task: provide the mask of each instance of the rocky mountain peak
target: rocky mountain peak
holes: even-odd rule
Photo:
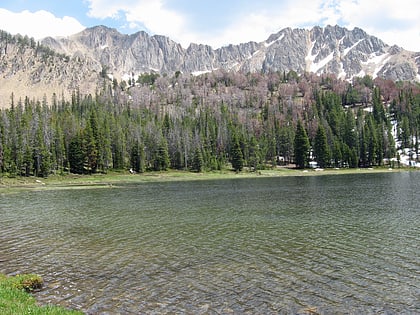
[[[172,74],[179,71],[196,75],[218,69],[229,71],[258,72],[288,71],[292,70],[298,73],[311,72],[318,74],[332,73],[340,78],[350,80],[354,77],[367,75],[395,80],[420,80],[420,53],[410,52],[396,46],[389,46],[379,39],[358,28],[351,30],[336,25],[323,27],[317,26],[309,30],[286,28],[270,36],[263,42],[251,42],[227,46],[216,49],[204,44],[192,44],[186,49],[166,36],[156,35],[151,36],[143,31],[128,35],[120,33],[115,29],[104,26],[96,26],[65,38],[45,38],[40,44],[54,53],[49,58],[41,57],[34,45],[27,45],[24,50],[16,43],[6,42],[4,35],[0,40],[0,85],[22,89],[69,95],[75,88],[94,93],[105,69],[108,76],[119,81],[134,78],[143,73],[155,72],[163,74]],[[3,88],[6,98],[10,98],[10,90]]]
[[[207,45],[191,43],[187,50],[167,37],[158,35],[150,36],[143,31],[132,35],[124,35],[115,30],[103,26],[99,26],[88,29],[67,39],[59,39],[61,46],[61,52],[72,54],[77,50],[83,50],[85,55],[93,60],[106,65],[112,72],[113,77],[121,78],[128,73],[139,74],[143,72],[153,71],[163,73],[172,73],[179,71],[186,73],[199,73],[216,69],[237,70],[254,72],[259,71],[286,71],[293,70],[299,73],[307,71],[318,73],[331,72],[342,78],[350,80],[354,76],[362,76],[366,74],[373,76],[382,76],[394,79],[400,79],[392,69],[396,63],[390,64],[391,59],[402,52],[394,47],[390,47],[377,38],[369,35],[359,27],[351,30],[338,26],[329,25],[325,27],[315,27],[310,30],[286,28],[269,36],[267,40],[261,43],[251,42],[238,45],[230,45],[215,50]],[[419,70],[414,68],[410,75],[403,75],[402,79],[416,80]],[[51,41],[44,41],[45,45],[60,50],[60,45],[55,44]],[[387,72],[382,71],[386,68]],[[415,76],[411,77],[414,72]]]

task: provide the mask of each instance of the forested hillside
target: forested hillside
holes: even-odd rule
[[[83,95],[75,90],[70,100],[58,95],[46,95],[42,100],[26,98],[22,91],[14,91],[10,97],[10,107],[0,110],[0,170],[2,175],[47,176],[53,173],[91,173],[133,169],[140,173],[150,170],[185,169],[195,171],[223,169],[253,170],[294,163],[300,168],[307,167],[310,160],[316,161],[319,167],[371,167],[396,158],[393,163],[398,166],[398,149],[409,149],[413,157],[418,157],[420,122],[420,87],[418,83],[394,82],[368,76],[356,79],[351,83],[326,75],[320,76],[308,74],[298,76],[295,72],[266,74],[217,71],[199,76],[185,75],[178,72],[173,76],[162,76],[152,73],[120,82],[109,80],[104,70],[103,83],[95,95]]]

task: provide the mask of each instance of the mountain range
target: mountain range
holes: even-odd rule
[[[397,46],[390,46],[359,28],[351,30],[338,26],[316,27],[309,30],[285,28],[262,42],[252,42],[226,46],[216,49],[206,45],[192,43],[187,49],[167,37],[158,35],[151,36],[143,31],[131,35],[121,34],[117,30],[103,26],[96,26],[65,38],[56,38],[48,37],[37,43],[25,37],[13,42],[3,34],[0,39],[0,107],[8,106],[12,92],[18,96],[40,97],[53,94],[67,96],[77,88],[82,93],[94,93],[104,78],[122,80],[137,79],[139,74],[152,72],[171,75],[178,71],[182,73],[197,75],[217,70],[251,72],[294,71],[298,73],[311,72],[318,74],[331,73],[342,79],[350,80],[354,77],[367,75],[394,80],[420,81],[420,52],[411,52]],[[27,41],[28,45],[21,44]]]

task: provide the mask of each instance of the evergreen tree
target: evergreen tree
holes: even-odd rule
[[[197,172],[201,172],[203,169],[203,163],[204,165],[203,157],[201,151],[199,147],[196,147],[194,154],[192,166],[192,169]]]
[[[148,74],[141,78],[143,84],[130,87],[129,93],[112,90],[112,82],[103,83],[103,91],[98,91],[95,96],[83,95],[76,89],[69,100],[53,95],[49,105],[46,96],[38,100],[12,94],[9,108],[0,109],[0,169],[3,175],[46,176],[52,172],[68,169],[78,173],[103,171],[131,167],[136,170],[167,169],[165,151],[169,155],[172,168],[177,169],[212,169],[223,169],[230,161],[235,170],[241,170],[245,165],[251,169],[258,169],[267,162],[275,164],[277,156],[283,156],[286,162],[296,159],[297,167],[305,167],[308,161],[309,137],[312,141],[315,157],[319,164],[328,166],[330,160],[323,155],[331,145],[330,155],[335,166],[365,166],[382,164],[383,158],[391,159],[396,153],[390,119],[397,124],[398,138],[404,148],[419,150],[420,118],[420,87],[408,82],[397,84],[378,79],[360,79],[351,84],[328,76],[312,79],[309,74],[297,77],[293,75],[283,82],[281,73],[267,75],[217,72],[204,76],[196,77],[182,76],[168,78]],[[299,89],[303,92],[303,107],[294,97]],[[354,114],[355,108],[346,108],[342,105],[357,103],[357,119]],[[364,111],[372,97],[372,114]],[[390,110],[383,103],[383,98],[391,103]],[[316,129],[320,124],[324,129],[324,133]],[[302,119],[296,126],[298,116]]]
[[[114,128],[112,132],[111,148],[112,156],[112,165],[114,169],[124,169],[125,167],[125,153],[126,143],[124,133],[121,126],[117,123],[115,123]]]
[[[369,166],[368,161],[368,137],[366,128],[363,128],[360,139],[360,146],[359,159],[359,163],[361,167],[365,167]]]
[[[33,147],[33,157],[34,171],[34,175],[38,177],[42,177],[43,176],[42,164],[43,164],[44,156],[46,153],[45,145],[43,141],[43,129],[42,125],[38,122],[38,127],[36,131],[35,136]],[[44,170],[46,168],[44,167],[43,167]]]
[[[306,132],[302,124],[300,118],[297,123],[297,124],[294,141],[294,147],[295,159],[296,167],[302,169],[306,167],[309,161],[309,152],[310,146],[308,137]]]
[[[95,173],[97,169],[98,165],[98,151],[95,137],[94,130],[89,120],[85,129],[84,130],[83,135],[85,143],[86,154],[87,160],[87,167],[90,173]]]
[[[334,162],[334,166],[337,167],[341,167],[343,162],[343,152],[340,141],[336,139],[334,141],[333,148],[331,153],[331,157]],[[346,146],[346,144],[343,144],[343,146]]]
[[[55,169],[59,170],[61,172],[63,171],[66,158],[65,159],[66,154],[65,150],[64,137],[62,129],[57,123],[55,126],[55,131],[54,140],[52,145],[52,149],[51,149],[54,155],[55,164]]]
[[[143,173],[145,170],[145,164],[144,149],[142,145],[141,146],[138,140],[134,142],[131,153],[131,167],[135,172],[139,173]]]
[[[319,123],[314,142],[314,149],[315,161],[317,162],[318,166],[322,168],[327,167],[330,163],[330,150],[327,141],[327,139],[324,127],[320,124]]]
[[[357,145],[356,124],[355,120],[354,115],[351,109],[348,109],[346,113],[343,131],[343,137],[344,143],[346,143],[349,147],[350,148],[355,148]]]
[[[27,144],[25,148],[24,158],[23,163],[24,172],[23,173],[24,176],[30,176],[33,170],[33,160],[32,151],[29,145]]]
[[[103,164],[99,165],[99,166],[102,172],[106,173],[108,169],[112,166],[112,151],[111,144],[112,138],[110,130],[109,121],[106,116],[105,117],[102,122],[103,127],[101,136],[99,152],[100,156],[100,162]]]
[[[293,128],[292,123],[293,122],[289,121],[288,120],[287,125],[280,127],[279,133],[277,137],[278,146],[279,154],[284,157],[286,162],[290,162],[294,153],[294,142],[295,132]]]
[[[232,141],[231,158],[232,168],[233,166],[234,171],[238,172],[242,170],[244,164],[243,155],[239,141],[236,135],[236,133],[233,137]]]
[[[249,150],[249,158],[248,165],[255,171],[259,169],[261,163],[261,159],[259,146],[257,141],[255,137],[253,136],[252,136],[250,141]]]
[[[407,116],[403,116],[400,125],[399,123],[400,128],[399,139],[401,142],[401,147],[404,148],[409,148],[410,146],[410,133],[409,120]]]
[[[79,174],[83,174],[85,171],[85,156],[83,141],[82,136],[80,131],[78,134],[73,137],[69,145],[68,155],[68,159],[70,167],[70,172],[72,173]]]
[[[166,139],[162,137],[155,153],[154,164],[154,170],[157,171],[165,171],[169,168],[170,164],[170,161],[168,153],[168,145]]]
[[[380,89],[376,87],[373,89],[372,104],[373,107],[372,112],[373,116],[376,123],[379,124],[386,120],[384,108],[382,104],[381,97]]]
[[[364,166],[371,166],[377,163],[378,161],[378,143],[376,127],[375,122],[373,118],[373,115],[370,114],[366,116],[366,122],[364,128],[364,132],[366,136],[365,142],[366,140],[367,144],[367,162]]]
[[[357,168],[358,164],[358,157],[357,153],[356,148],[352,148],[349,150],[349,154],[348,163],[350,168]]]

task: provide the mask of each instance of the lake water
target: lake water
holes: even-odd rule
[[[320,314],[420,314],[420,172],[239,179],[137,184],[129,184],[111,187],[0,194],[0,273],[37,273],[45,279],[45,287],[35,295],[40,302],[57,304],[81,310],[90,314],[308,314],[311,307]]]

